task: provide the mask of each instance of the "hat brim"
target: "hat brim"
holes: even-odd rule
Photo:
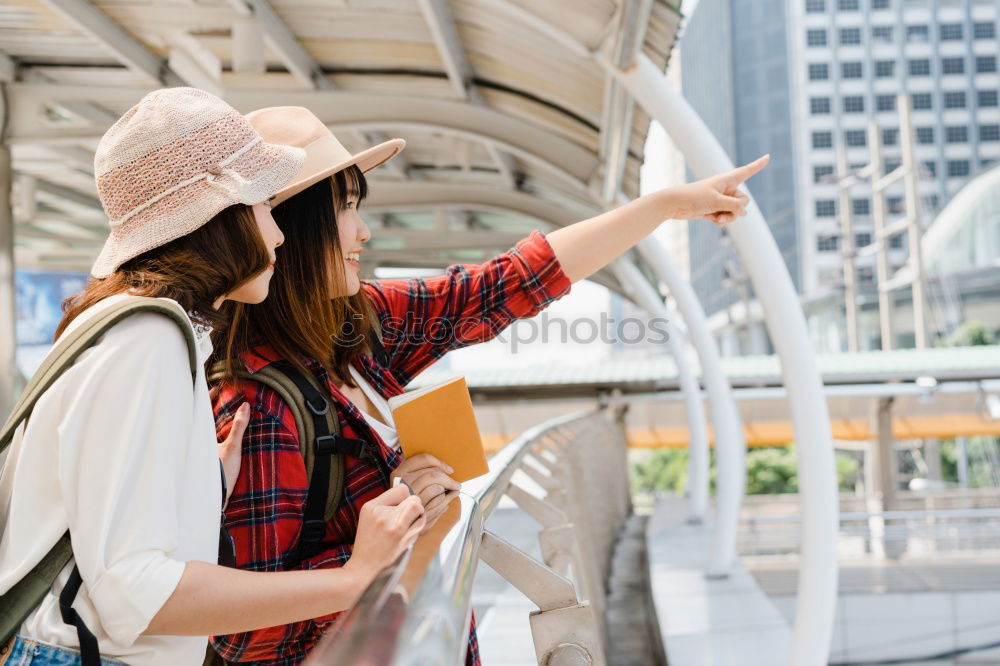
[[[320,181],[333,175],[339,171],[355,165],[363,172],[368,172],[386,163],[401,152],[405,146],[405,140],[396,138],[387,141],[354,155],[349,159],[326,167],[299,179],[288,185],[273,197],[271,204],[275,207]]]

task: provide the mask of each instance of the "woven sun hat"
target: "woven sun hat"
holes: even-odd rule
[[[250,113],[246,117],[265,140],[272,143],[303,148],[307,155],[305,163],[295,178],[275,196],[272,204],[276,206],[314,184],[352,165],[357,165],[362,172],[367,172],[389,161],[405,147],[405,140],[394,138],[358,153],[354,154],[347,150],[322,121],[305,107],[286,106],[265,108]]]
[[[197,230],[225,208],[237,204],[254,205],[269,199],[295,178],[305,159],[305,152],[297,147],[267,143],[241,114],[218,97],[198,89],[181,87],[153,91],[123,115],[103,136],[95,154],[95,174],[99,195],[112,230],[90,273],[96,278],[106,278],[126,261]]]

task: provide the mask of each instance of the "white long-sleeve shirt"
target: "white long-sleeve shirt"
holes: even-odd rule
[[[199,337],[199,372],[193,387],[186,342],[178,326],[163,316],[147,313],[132,316],[114,326],[96,345],[84,353],[38,401],[28,421],[16,433],[0,481],[0,592],[6,591],[36,565],[68,528],[83,584],[73,606],[98,639],[101,653],[137,666],[202,664],[207,638],[140,635],[177,586],[187,561],[216,562],[222,494],[214,421],[202,364],[212,351],[207,333]],[[75,628],[61,621],[57,598],[72,569],[73,560],[61,573],[41,606],[28,617],[19,632],[26,637],[66,647],[79,647]],[[70,331],[100,309],[124,297],[108,298],[84,312],[71,325]]]

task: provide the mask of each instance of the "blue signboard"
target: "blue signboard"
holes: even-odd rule
[[[65,299],[82,291],[86,283],[88,276],[82,273],[51,272],[18,270],[15,274],[16,296],[16,336],[19,348],[51,344],[55,330],[62,316],[62,303]]]

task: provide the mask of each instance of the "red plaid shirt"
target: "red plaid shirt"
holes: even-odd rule
[[[404,385],[448,351],[494,338],[515,320],[535,315],[569,291],[570,284],[545,237],[537,230],[510,250],[481,265],[453,265],[444,276],[427,279],[366,281],[365,290],[379,318],[389,367],[382,367],[368,355],[358,357],[353,366],[386,398],[402,393]],[[251,380],[227,385],[213,398],[219,437],[227,435],[236,408],[245,401],[251,403],[251,417],[243,441],[241,471],[226,511],[225,523],[234,541],[237,567],[257,571],[283,571],[296,546],[303,519],[308,483],[294,419],[286,404],[271,390]],[[345,456],[345,492],[335,516],[327,524],[321,554],[300,563],[297,569],[341,567],[350,558],[361,506],[389,488],[390,473],[402,460],[368,424],[358,407],[345,398],[316,360],[306,360],[307,367],[334,398],[342,435],[368,441],[373,452],[360,458]],[[213,645],[226,660],[281,666],[298,664],[335,619],[336,615],[234,635],[213,637]],[[278,359],[270,347],[262,344],[241,357],[250,373]],[[468,664],[479,664],[475,631],[471,632]]]

